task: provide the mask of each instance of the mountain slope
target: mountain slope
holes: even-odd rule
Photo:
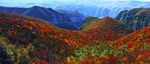
[[[20,8],[6,7],[0,7],[0,11],[4,11],[9,12],[20,14],[29,16],[34,17],[40,18],[55,24],[63,23],[67,22],[71,22],[70,18],[64,14],[58,13],[59,12],[52,10],[54,9],[41,7],[37,6],[33,6],[35,7],[27,8]]]
[[[87,19],[86,17],[82,23],[81,30],[85,30],[90,29],[93,27],[94,27],[96,26],[91,24],[94,22],[96,22],[100,19],[96,17],[87,17]]]
[[[120,12],[120,14],[115,18],[117,19],[129,26],[133,28],[131,29],[134,29],[134,31],[141,29],[149,25],[150,25],[150,18],[149,20],[150,16],[150,8],[136,8],[131,10],[127,10]]]
[[[93,64],[108,63],[133,63],[138,64],[142,62],[147,63],[148,63],[149,59],[148,60],[150,54],[148,50],[149,50],[149,27],[136,32],[130,35],[129,34],[129,38],[125,37],[131,32],[132,32],[131,28],[127,26],[119,21],[110,17],[108,17],[100,19],[93,17],[89,17],[89,20],[85,21],[84,22],[85,27],[93,27],[91,28],[80,31],[73,31],[59,28],[43,20],[36,18],[21,15],[4,12],[0,12],[0,43],[1,49],[0,54],[0,63],[5,63],[4,59],[3,58],[7,59],[11,59],[7,62],[11,63],[20,64],[26,64],[30,63],[37,64],[58,64],[63,63],[68,64],[76,62],[76,60],[74,59],[80,60],[75,64],[79,63],[79,61],[83,61],[80,63],[85,63],[85,64],[89,63]],[[125,47],[129,47],[129,49],[127,48],[119,47],[123,45],[125,44]],[[121,41],[121,45],[117,43]],[[91,23],[93,25],[91,25],[87,23]],[[119,39],[118,40],[119,37],[123,37]],[[96,20],[97,21],[93,21],[91,20]],[[134,42],[133,44],[130,42]],[[140,45],[138,45],[139,43],[140,41]],[[143,45],[143,47],[140,46]],[[138,46],[133,46],[136,45]],[[123,59],[126,58],[128,59]]]
[[[90,63],[91,64],[119,64],[117,63],[139,64],[143,63],[144,64],[148,64],[150,60],[149,57],[150,59],[150,37],[149,39],[150,35],[149,36],[150,32],[150,24],[149,26],[137,31],[125,36],[113,41],[108,41],[100,45],[96,46],[82,47],[78,47],[76,51],[75,50],[75,55],[72,55],[73,58],[76,58],[76,61],[72,61],[71,63],[79,64],[81,63],[86,64]]]
[[[74,43],[85,44],[86,44],[88,38],[85,36],[91,36],[85,33],[80,32],[82,31],[73,31],[59,28],[50,23],[48,23],[48,22],[41,19],[27,16],[10,13],[4,12],[1,11],[0,13],[0,17],[3,18],[7,19],[11,19],[15,21],[20,21],[18,19],[22,20],[19,22],[23,21],[27,21],[25,20],[29,21],[27,23],[29,22],[30,23],[34,22],[38,24],[39,23],[43,25],[47,26],[47,28],[51,27],[52,28],[55,30],[57,31],[55,32],[62,34],[61,36],[60,34],[61,38],[63,38],[65,41],[67,39],[68,44],[69,43],[71,42],[68,42],[68,40]],[[63,27],[65,26],[60,25]],[[30,26],[33,27],[35,26]],[[68,27],[67,25],[66,27]]]
[[[65,14],[71,18],[72,22],[69,24],[72,24],[80,28],[83,20],[85,20],[83,19],[87,17],[86,16],[82,14],[77,11],[73,10],[65,10],[60,9],[56,10],[60,13],[61,13]]]
[[[90,18],[86,18],[84,22],[82,27],[83,27],[81,30],[86,33],[90,34],[94,37],[91,37],[94,39],[95,37],[95,40],[99,40],[103,42],[104,41],[109,40],[113,40],[121,37],[134,31],[129,27],[115,19],[110,17],[106,17],[101,19],[89,17]]]
[[[118,39],[113,42],[112,43],[112,44],[120,46],[125,45],[130,46],[128,47],[132,46],[131,47],[139,46],[145,44],[149,45],[150,41],[150,37],[149,39],[150,35],[150,25],[142,29],[132,33],[123,37]],[[142,48],[142,47],[141,46],[141,48]],[[149,52],[150,52],[150,51],[149,50]]]
[[[61,28],[68,29],[77,30],[77,28],[72,24],[68,24],[72,22],[70,18],[68,18],[70,17],[62,13],[58,13],[58,12],[50,8],[47,8],[36,6],[33,7],[29,8],[22,8],[8,7],[0,7],[0,11],[3,11],[13,13],[20,14],[33,17],[40,18],[44,20],[48,21],[53,24]],[[70,27],[65,27],[65,26],[69,26]],[[64,27],[61,26],[62,24],[63,26]],[[68,28],[71,27],[73,28]]]
[[[6,38],[10,41],[9,44],[11,44],[15,46],[17,48],[25,50],[27,52],[20,53],[19,50],[15,50],[18,51],[18,52],[15,52],[22,55],[24,56],[21,56],[12,55],[18,58],[13,58],[14,60],[11,61],[16,62],[23,62],[20,64],[26,64],[29,62],[36,63],[40,63],[40,64],[44,62],[45,63],[59,63],[63,61],[62,58],[64,58],[70,55],[71,52],[70,52],[73,48],[74,46],[81,45],[85,38],[83,37],[77,37],[84,34],[79,31],[72,31],[59,28],[43,20],[35,18],[33,18],[26,16],[13,14],[11,13],[1,12],[0,15],[0,36],[2,36]],[[19,58],[23,61],[14,61],[18,59],[19,59]],[[24,57],[25,54],[25,58],[22,58],[20,57]],[[52,58],[54,59],[51,59]],[[28,60],[30,61],[27,61]]]

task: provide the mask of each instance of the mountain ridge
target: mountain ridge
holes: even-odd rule
[[[73,30],[79,30],[71,23],[72,21],[69,16],[65,15],[67,14],[60,13],[56,11],[51,8],[46,8],[38,6],[34,6],[30,8],[20,8],[6,7],[0,7],[0,11],[4,11],[7,12],[20,14],[29,16],[34,17],[40,18],[49,22],[61,28]],[[70,27],[65,27],[65,26],[69,26]],[[62,24],[63,26],[64,27],[61,26]]]

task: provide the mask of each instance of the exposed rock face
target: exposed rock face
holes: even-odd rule
[[[115,18],[117,19],[131,27],[133,27],[131,28],[135,30],[133,31],[139,30],[149,25],[150,25],[150,8],[136,8],[131,10],[127,10],[120,12],[120,14]]]

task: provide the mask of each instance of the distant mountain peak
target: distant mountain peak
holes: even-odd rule
[[[39,8],[41,6],[34,6],[31,8]]]

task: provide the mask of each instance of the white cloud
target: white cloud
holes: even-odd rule
[[[73,4],[90,4],[88,5],[92,4],[90,5],[96,5],[106,1],[150,1],[150,0],[2,0],[4,1],[0,0],[0,3],[11,3],[15,4],[22,3],[47,3],[51,4],[49,3],[59,2],[63,2]]]
[[[135,0],[138,1],[150,1],[150,0]]]

